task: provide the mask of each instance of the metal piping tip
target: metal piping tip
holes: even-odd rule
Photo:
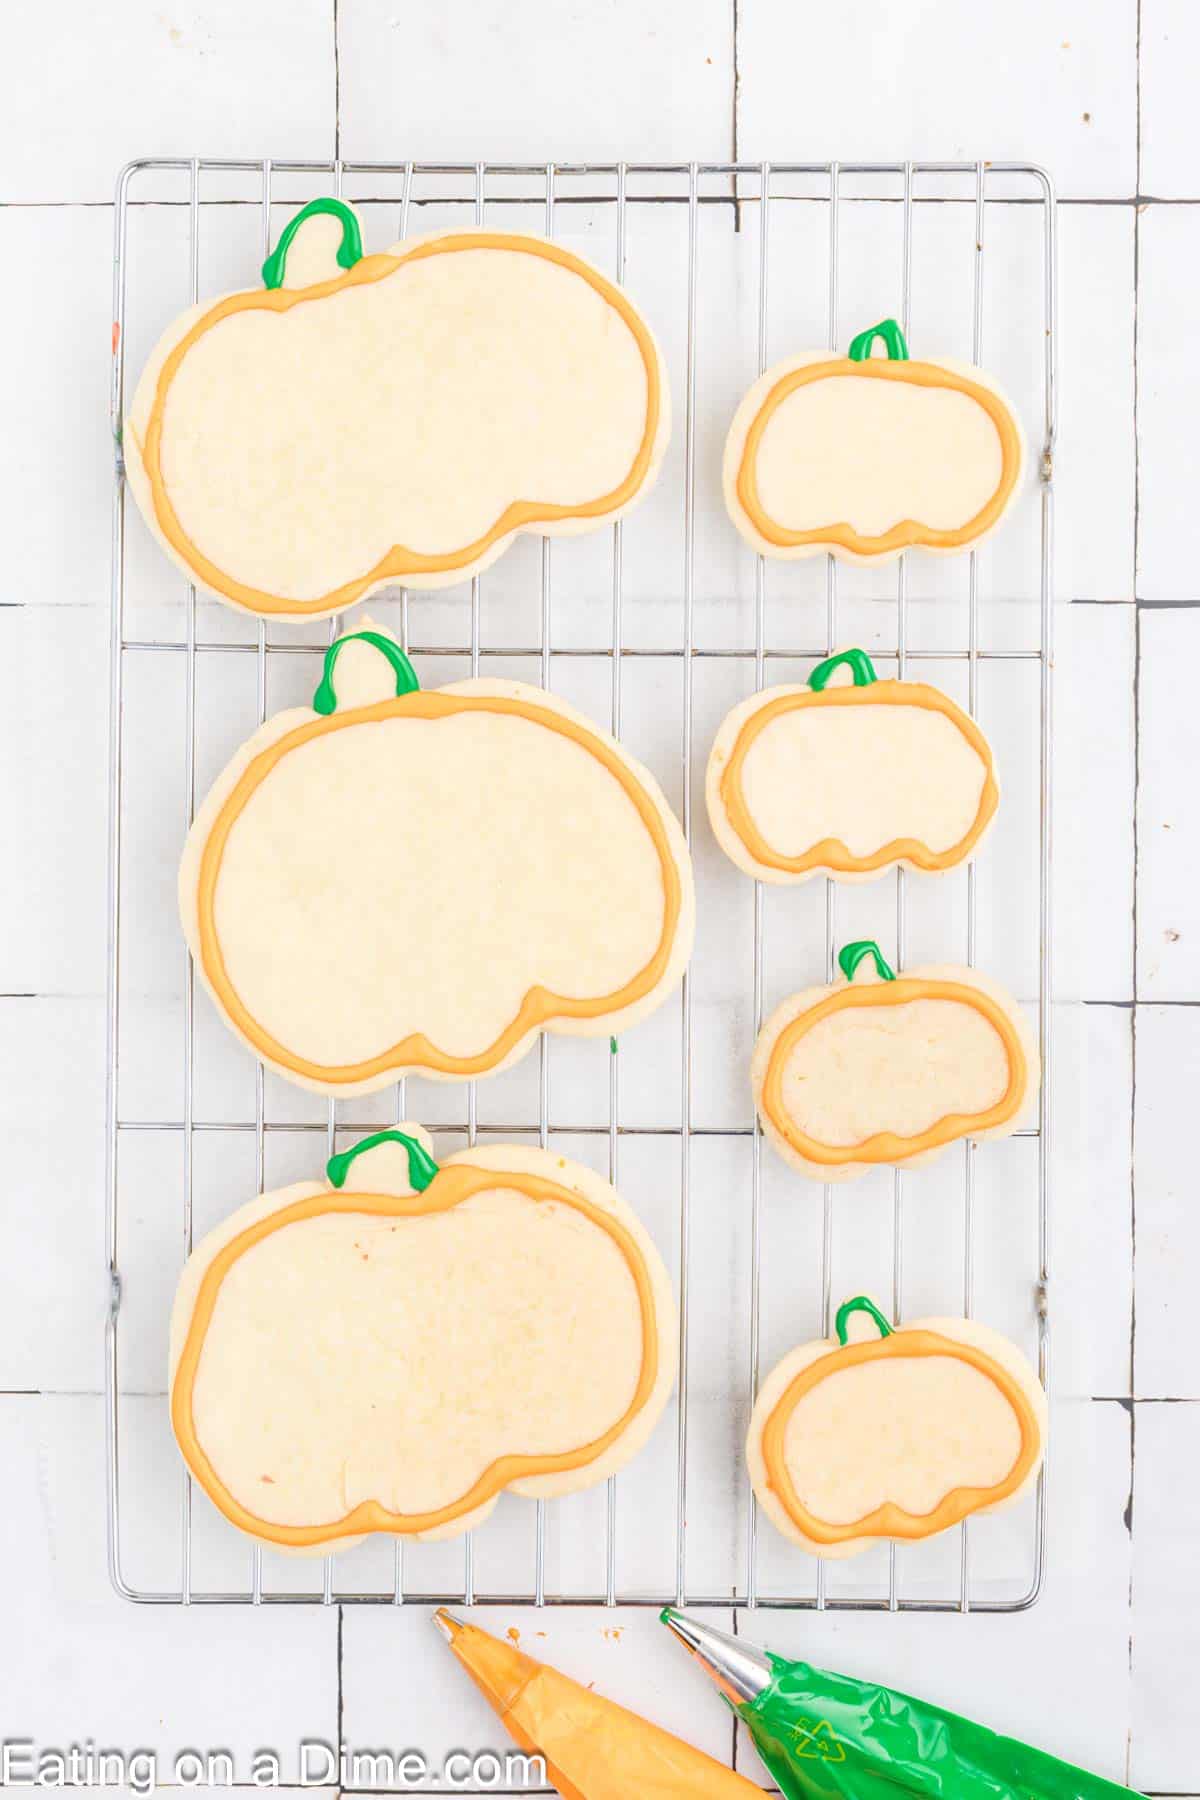
[[[693,1622],[675,1608],[667,1606],[660,1613],[660,1622],[665,1624],[690,1652],[695,1653],[699,1651],[702,1641],[700,1630]]]
[[[660,1619],[706,1671],[724,1697],[736,1707],[756,1698],[773,1680],[773,1672],[769,1660],[763,1651],[741,1639],[689,1618],[673,1607],[666,1607],[660,1614]]]
[[[454,1616],[445,1607],[440,1607],[433,1613],[433,1623],[440,1630],[447,1641],[452,1641],[461,1632],[465,1629],[465,1622]]]

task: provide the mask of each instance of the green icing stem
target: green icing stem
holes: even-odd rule
[[[841,1345],[847,1344],[847,1328],[849,1319],[853,1314],[861,1312],[868,1314],[878,1328],[881,1338],[891,1335],[892,1327],[878,1308],[868,1297],[860,1295],[843,1303],[837,1311],[835,1325],[838,1340]]]
[[[343,1187],[352,1164],[359,1155],[385,1142],[399,1142],[407,1151],[410,1184],[419,1193],[429,1187],[439,1172],[439,1166],[419,1142],[410,1135],[395,1129],[385,1129],[370,1135],[348,1150],[329,1158],[326,1167],[326,1175],[331,1185],[339,1190]]]
[[[844,665],[851,670],[855,687],[867,686],[877,681],[877,675],[869,655],[860,648],[852,648],[828,658],[815,667],[808,678],[808,684],[812,690],[819,692],[824,689],[836,669]]]
[[[894,319],[886,319],[856,336],[851,342],[848,352],[848,359],[855,361],[865,361],[870,357],[874,341],[878,338],[884,343],[889,360],[909,360],[909,352],[904,335],[898,322]]]
[[[866,956],[872,956],[879,977],[886,982],[896,980],[895,972],[882,956],[878,944],[873,940],[860,940],[844,945],[838,956],[838,963],[847,981],[852,981],[859,965]]]
[[[356,640],[369,643],[385,657],[396,675],[396,697],[419,689],[419,681],[408,657],[393,640],[373,631],[368,630],[344,635],[329,646],[324,658],[322,678],[313,696],[313,708],[318,714],[327,715],[336,711],[337,698],[333,683],[333,674],[336,661],[345,645]]]
[[[319,215],[333,215],[342,224],[342,239],[335,258],[341,268],[349,270],[361,259],[363,253],[359,223],[352,209],[340,200],[330,197],[320,197],[309,203],[291,219],[284,229],[274,250],[262,265],[262,278],[266,289],[277,289],[283,286],[288,251],[296,232],[308,218]]]

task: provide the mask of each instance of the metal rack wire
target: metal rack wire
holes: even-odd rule
[[[163,1134],[178,1144],[182,1251],[192,1247],[195,1145],[211,1136],[253,1141],[257,1190],[265,1187],[267,1140],[276,1130],[324,1135],[329,1155],[337,1133],[376,1129],[380,1119],[341,1116],[331,1101],[324,1121],[268,1118],[263,1067],[255,1066],[252,1117],[198,1117],[194,971],[182,950],[182,1109],[144,1118],[124,1112],[121,1085],[123,979],[121,923],[128,879],[122,833],[128,760],[146,753],[125,726],[128,671],[150,659],[183,658],[182,823],[190,823],[196,800],[197,670],[203,658],[255,657],[257,722],[266,718],[268,661],[279,655],[319,656],[321,643],[270,637],[262,621],[241,641],[201,637],[195,588],[177,612],[181,628],[164,634],[127,631],[126,494],[121,450],[126,344],[139,296],[129,274],[128,222],[143,196],[187,209],[187,285],[193,303],[201,296],[201,220],[208,205],[258,206],[265,254],[282,177],[295,203],[322,189],[393,207],[400,237],[408,235],[414,210],[426,204],[466,207],[476,222],[506,204],[538,207],[536,227],[553,237],[565,205],[584,205],[611,220],[615,279],[624,281],[633,208],[686,208],[680,641],[654,645],[626,642],[624,528],[612,527],[610,640],[602,651],[555,641],[552,542],[540,542],[538,642],[482,644],[480,578],[471,581],[466,642],[424,641],[410,626],[422,597],[399,596],[403,645],[417,657],[465,659],[474,675],[485,660],[530,658],[547,687],[559,658],[604,656],[609,667],[609,725],[621,734],[624,671],[631,658],[667,658],[682,676],[679,794],[684,830],[692,840],[696,671],[715,659],[751,669],[760,689],[772,665],[825,656],[839,646],[838,568],[830,558],[824,574],[824,638],[802,632],[799,644],[769,642],[767,566],[758,558],[753,577],[753,635],[732,645],[699,644],[696,637],[698,356],[696,311],[702,283],[700,218],[712,207],[728,213],[738,265],[753,285],[756,372],[767,367],[773,215],[786,202],[825,209],[828,224],[826,309],[829,346],[839,344],[840,250],[848,181],[867,181],[871,197],[902,209],[897,311],[907,333],[912,303],[914,218],[924,203],[974,206],[971,359],[983,362],[984,247],[990,210],[1004,204],[1037,209],[1042,279],[1033,310],[1042,361],[1036,547],[1021,594],[1037,609],[1036,647],[983,647],[978,555],[968,558],[965,643],[923,648],[910,643],[910,575],[903,558],[891,583],[895,665],[901,678],[913,662],[965,664],[968,710],[976,712],[980,664],[1006,660],[1037,664],[1037,1003],[1044,1078],[1037,1122],[1020,1135],[1035,1138],[1036,1228],[1028,1259],[1041,1376],[1046,1380],[1050,1074],[1050,816],[1052,633],[1052,483],[1055,430],[1055,207],[1051,179],[1035,166],[1011,163],[584,165],[258,163],[193,159],[134,162],[121,173],[116,196],[111,412],[117,453],[112,526],[111,710],[106,1243],[110,1300],[105,1343],[108,1551],[111,1580],[124,1597],[145,1603],[350,1603],[663,1604],[1005,1612],[1030,1607],[1041,1590],[1046,1558],[1045,1474],[1034,1504],[1028,1559],[997,1592],[974,1590],[968,1526],[960,1527],[957,1581],[905,1594],[893,1544],[875,1591],[832,1591],[828,1565],[797,1558],[800,1576],[782,1587],[761,1580],[762,1546],[752,1496],[725,1577],[700,1589],[688,1578],[689,1354],[693,1150],[719,1140],[749,1140],[749,1277],[745,1381],[728,1404],[748,1410],[760,1377],[764,1221],[762,1148],[757,1122],[705,1122],[694,1114],[692,977],[685,977],[680,1004],[678,1114],[641,1124],[622,1118],[620,1057],[607,1058],[604,1124],[555,1116],[551,1102],[551,1045],[538,1047],[537,1120],[481,1121],[475,1082],[466,1085],[461,1119],[431,1129],[454,1134],[593,1139],[615,1184],[624,1142],[641,1137],[678,1142],[677,1244],[681,1359],[675,1431],[672,1566],[647,1585],[622,1582],[615,1477],[605,1495],[603,1585],[584,1591],[546,1583],[549,1502],[534,1508],[532,1561],[504,1593],[477,1584],[474,1533],[462,1540],[461,1580],[432,1592],[407,1580],[405,1545],[395,1542],[389,1579],[364,1590],[340,1581],[341,1557],[325,1557],[317,1586],[267,1582],[262,1551],[247,1549],[243,1584],[194,1580],[192,1481],[182,1478],[177,1579],[159,1584],[128,1576],[127,1493],[137,1480],[140,1502],[160,1514],[177,1503],[153,1478],[127,1466],[122,1356],[122,1159],[137,1134]],[[961,1150],[962,1261],[955,1301],[970,1314],[974,1295],[975,1145]],[[891,1313],[902,1314],[906,1190],[914,1179],[895,1170],[891,1194]],[[763,1019],[766,970],[763,888],[755,886],[748,963],[754,1031]],[[829,1187],[821,1200],[820,1318],[829,1332],[837,1209]],[[902,870],[894,881],[894,927],[898,964],[905,965],[910,893]],[[837,941],[838,889],[826,882],[824,960],[831,978]],[[966,873],[966,961],[976,957],[975,864]],[[394,1096],[394,1119],[408,1117],[404,1082]]]

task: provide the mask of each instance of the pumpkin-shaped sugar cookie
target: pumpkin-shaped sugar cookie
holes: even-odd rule
[[[692,873],[684,836],[652,777],[606,734],[557,697],[521,682],[481,679],[421,692],[409,661],[389,634],[369,628],[331,645],[313,704],[271,717],[235,755],[197,812],[180,868],[183,925],[199,971],[224,1018],[263,1061],[302,1086],[333,1095],[371,1092],[410,1072],[451,1079],[492,1074],[522,1056],[542,1030],[608,1037],[652,1011],[680,980],[695,930]]]
[[[998,793],[991,747],[975,722],[942,691],[925,683],[877,679],[871,659],[854,648],[825,660],[813,670],[806,685],[769,687],[739,703],[721,723],[708,764],[705,798],[717,841],[740,869],[762,881],[788,884],[822,874],[844,882],[870,881],[897,865],[929,872],[943,872],[975,854],[997,808]],[[839,674],[853,685],[834,685]]]
[[[1032,1488],[1043,1460],[1047,1421],[1046,1397],[1031,1365],[1011,1341],[970,1319],[931,1318],[893,1329],[870,1299],[860,1296],[845,1302],[836,1315],[836,1338],[803,1344],[785,1356],[761,1385],[746,1441],[749,1473],[758,1501],[782,1533],[819,1557],[850,1557],[880,1539],[922,1540],[970,1516],[1014,1503]],[[871,1334],[848,1342],[851,1320],[861,1312],[873,1322]]]
[[[810,988],[785,1000],[765,1022],[755,1046],[751,1069],[754,1102],[767,1137],[785,1161],[816,1181],[835,1182],[853,1178],[880,1164],[900,1166],[924,1163],[955,1139],[1006,1136],[1020,1126],[1038,1091],[1040,1068],[1036,1039],[1015,1001],[997,984],[970,967],[924,966],[896,976],[873,941],[846,944],[838,958],[843,978],[831,985]]]
[[[171,1324],[169,1392],[173,1430],[193,1477],[230,1521],[263,1543],[300,1553],[321,1554],[377,1531],[424,1538],[453,1536],[482,1522],[503,1490],[544,1498],[600,1482],[635,1455],[663,1410],[675,1374],[676,1314],[663,1261],[630,1207],[594,1172],[546,1150],[501,1144],[465,1151],[437,1166],[418,1127],[376,1133],[329,1162],[326,1180],[302,1182],[244,1204],[194,1248],[179,1283]]]
[[[494,561],[520,531],[565,535],[608,525],[635,504],[656,478],[669,435],[669,399],[663,364],[650,329],[624,292],[583,259],[544,238],[476,228],[438,232],[364,256],[357,217],[341,200],[320,199],[293,218],[262,270],[264,285],[194,306],[167,329],[140,379],[126,423],[124,446],[130,486],[155,535],[192,581],[234,606],[258,615],[298,619],[337,613],[389,581],[430,589],[464,581]]]
[[[911,547],[950,554],[974,547],[996,528],[1018,494],[1024,467],[1025,445],[1016,416],[993,379],[974,366],[936,359],[912,360],[897,321],[887,320],[854,338],[845,357],[826,351],[802,353],[768,370],[747,393],[734,416],[724,452],[724,486],[728,511],[742,535],[764,556],[791,559],[827,552],[847,562],[883,562]],[[871,355],[877,340],[887,349],[884,358]]]

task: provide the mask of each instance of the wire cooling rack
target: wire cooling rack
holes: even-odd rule
[[[1050,178],[1017,163],[579,165],[254,163],[198,160],[140,161],[122,171],[116,193],[112,410],[117,463],[113,505],[106,1239],[111,1300],[106,1331],[108,1556],[117,1591],[139,1602],[655,1604],[1006,1612],[1030,1607],[1040,1593],[1046,1558],[1044,1474],[1034,1502],[922,1546],[882,1546],[851,1563],[813,1561],[760,1523],[739,1451],[759,1374],[795,1343],[828,1329],[835,1301],[872,1284],[895,1317],[976,1311],[1025,1343],[1046,1379],[1050,1048],[1051,491],[1055,429],[1055,210]],[[619,1046],[546,1039],[518,1070],[477,1088],[418,1083],[338,1108],[285,1088],[218,1029],[195,985],[174,917],[172,869],[199,791],[266,713],[311,693],[317,657],[341,625],[268,628],[196,597],[128,516],[120,439],[127,378],[187,302],[254,281],[257,265],[293,209],[330,188],[361,205],[368,242],[484,219],[565,239],[627,283],[665,342],[677,419],[659,487],[629,520],[591,539],[519,542],[483,579],[444,595],[394,593],[371,607],[398,631],[428,684],[487,669],[567,690],[652,765],[680,813],[697,861],[700,941],[681,995]],[[403,1117],[423,1120],[444,1154],[464,1142],[516,1136],[580,1156],[622,1186],[673,1264],[681,1311],[677,1398],[642,1457],[597,1492],[537,1505],[506,1497],[487,1526],[446,1546],[382,1541],[314,1563],[251,1547],[194,1492],[171,1446],[163,1388],[170,1293],[194,1234],[262,1188],[318,1173],[336,1143]],[[773,360],[825,341],[832,347],[891,312],[920,351],[984,363],[1009,387],[1030,438],[1033,477],[1013,518],[984,550],[961,559],[907,558],[883,571],[763,563],[737,541],[720,507],[719,447],[738,396]],[[949,686],[996,740],[1005,784],[1000,826],[980,864],[939,879],[763,891],[718,856],[696,798],[716,721],[751,688],[803,677],[812,662],[853,641],[892,668]],[[1002,1145],[956,1146],[927,1171],[879,1171],[840,1191],[808,1185],[762,1150],[745,1075],[763,1008],[832,971],[839,942],[872,935],[906,962],[980,959],[1036,1014],[1045,1077],[1036,1123]]]

